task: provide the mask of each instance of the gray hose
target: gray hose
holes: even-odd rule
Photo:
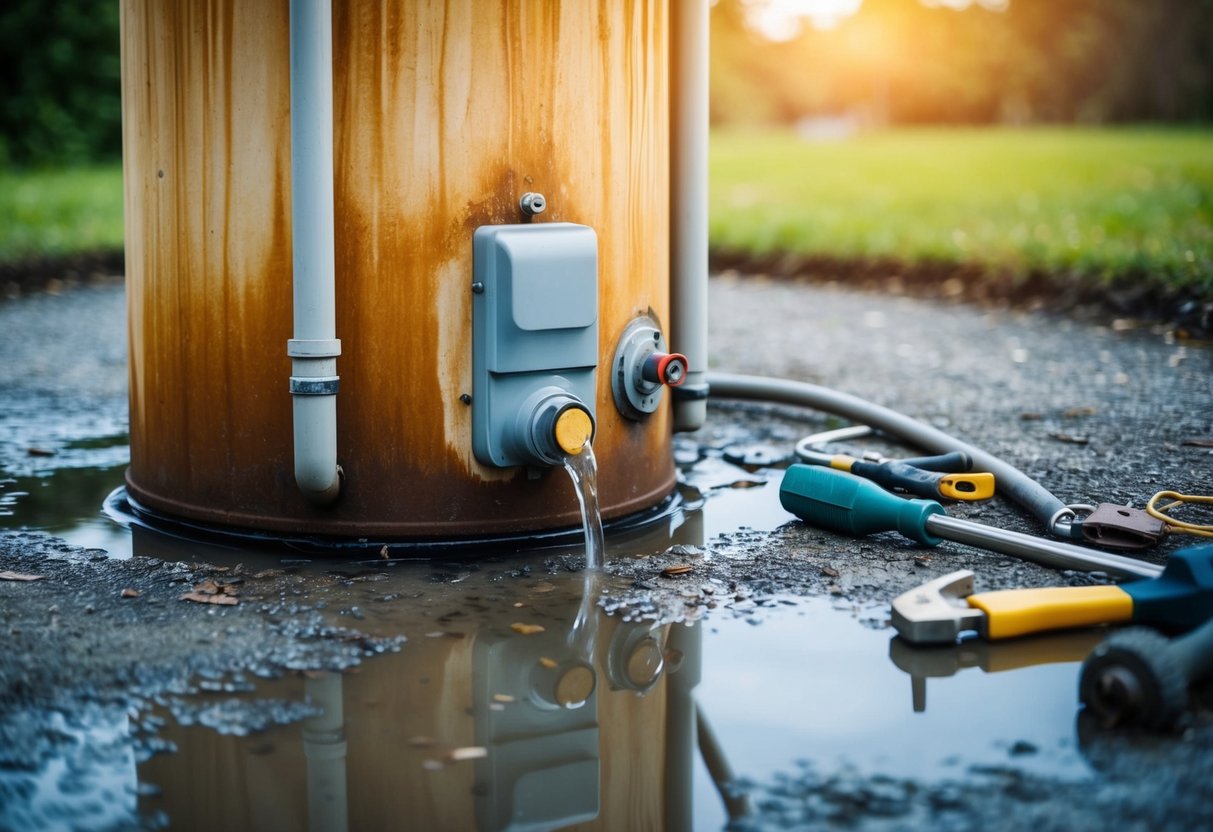
[[[975,469],[987,471],[994,475],[999,493],[1013,500],[1039,520],[1051,534],[1060,537],[1072,537],[1069,524],[1057,519],[1072,516],[1072,511],[1058,498],[1022,471],[994,456],[948,434],[905,415],[855,396],[810,383],[777,378],[712,372],[707,375],[711,397],[771,402],[799,406],[831,413],[871,427],[932,453],[964,452],[971,457]]]

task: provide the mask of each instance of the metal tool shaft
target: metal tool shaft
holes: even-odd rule
[[[942,514],[935,514],[926,518],[925,525],[927,531],[936,537],[999,552],[1054,568],[1087,571],[1103,571],[1113,576],[1125,578],[1156,578],[1162,573],[1163,567],[1132,558],[1092,550],[1058,541],[1028,535]]]

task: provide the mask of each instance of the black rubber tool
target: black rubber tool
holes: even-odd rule
[[[1079,692],[1081,701],[1109,725],[1134,724],[1160,731],[1170,729],[1188,709],[1188,690],[1191,685],[1213,674],[1213,617],[1203,625],[1183,636],[1169,639],[1151,628],[1135,627],[1117,632],[1097,647],[1086,659],[1082,669]]]

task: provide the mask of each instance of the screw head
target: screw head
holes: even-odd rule
[[[529,216],[534,216],[542,213],[546,208],[546,199],[541,193],[531,192],[527,192],[522,195],[519,204],[523,213]]]

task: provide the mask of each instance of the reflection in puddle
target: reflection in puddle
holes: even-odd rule
[[[888,609],[837,608],[822,599],[803,599],[794,610],[764,618],[757,627],[738,618],[705,621],[703,678],[695,697],[710,718],[735,770],[751,779],[766,780],[808,759],[819,771],[850,767],[865,775],[883,774],[899,778],[965,779],[973,767],[1014,765],[1027,771],[1056,778],[1085,778],[1090,770],[1074,745],[1077,665],[1102,636],[1097,632],[1076,633],[974,647],[987,657],[981,669],[963,659],[952,664],[954,674],[944,674],[941,667],[969,648],[918,649],[918,656],[895,655],[901,666],[889,660],[891,630],[872,626],[886,616]],[[935,675],[923,711],[914,711],[915,676]]]
[[[525,601],[479,595],[464,615],[417,616],[415,608],[402,607],[399,620],[410,640],[400,652],[366,664],[350,674],[303,674],[266,685],[256,694],[309,702],[324,712],[295,724],[244,738],[168,724],[162,732],[180,751],[156,756],[139,767],[139,779],[157,785],[160,795],[141,799],[141,811],[188,819],[192,827],[338,830],[356,828],[477,829],[552,829],[588,822],[601,829],[687,827],[689,791],[676,806],[663,789],[668,766],[688,767],[690,747],[673,749],[665,735],[670,713],[693,713],[689,686],[672,683],[699,652],[696,629],[624,623],[582,603],[582,588],[594,600],[595,586],[579,577],[533,583]]]

